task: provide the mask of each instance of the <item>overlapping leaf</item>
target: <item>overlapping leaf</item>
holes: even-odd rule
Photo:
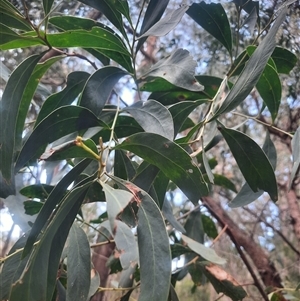
[[[276,34],[285,17],[287,10],[283,9],[279,14],[270,30],[267,35],[257,48],[253,54],[250,58],[246,66],[243,70],[241,74],[223,102],[221,106],[215,113],[216,117],[223,113],[229,112],[240,104],[247,96],[251,91],[258,81],[269,59],[275,48],[276,44],[276,39],[275,41]]]
[[[198,83],[194,76],[195,70],[197,63],[192,58],[187,50],[177,49],[170,56],[166,58],[161,60],[153,66],[151,67],[149,71],[142,76],[140,80],[140,84],[141,90],[145,83],[150,83],[155,84],[155,78],[158,77],[163,79],[178,87],[186,89],[192,91],[202,91],[204,87]]]
[[[278,197],[277,185],[275,176],[273,168],[265,153],[263,151],[250,137],[246,135],[241,132],[223,127],[218,127],[221,133],[225,139],[237,163],[242,173],[250,187],[254,192],[259,192],[257,191],[262,190],[267,191],[273,201],[277,201]]]
[[[137,102],[131,106],[124,109],[126,111],[130,113],[146,132],[155,133],[160,135],[170,140],[173,140],[174,134],[174,129],[172,117],[170,113],[166,107],[162,105],[158,102],[154,100],[149,100],[146,102],[141,101]]]
[[[186,13],[202,27],[213,36],[220,42],[221,42],[231,55],[232,51],[232,41],[231,30],[229,22],[225,11],[222,5],[218,3],[211,3],[207,4],[203,1],[199,3],[193,3]]]
[[[200,171],[197,166],[195,166],[191,158],[185,150],[175,143],[159,135],[150,133],[139,133],[129,137],[121,144],[116,147],[118,149],[126,149],[133,152],[144,159],[148,162],[156,166],[164,172],[164,174],[178,186],[194,204],[197,204],[200,197],[205,195],[209,192],[207,186]]]
[[[97,116],[99,116],[101,112],[109,98],[114,85],[118,82],[120,78],[129,73],[119,68],[112,66],[109,66],[96,70],[90,77],[87,81],[82,93],[79,103],[80,105],[89,109]]]
[[[11,170],[15,148],[15,141],[16,137],[22,135],[22,133],[16,133],[17,127],[16,122],[23,96],[24,91],[30,79],[30,77],[37,63],[44,54],[40,54],[31,56],[22,62],[14,71],[11,75],[4,90],[1,102],[0,103],[0,112],[1,116],[0,123],[0,143],[1,147],[0,152],[0,156],[1,162],[0,166],[3,177],[5,178],[7,182],[11,181]]]
[[[30,160],[34,158],[38,159],[43,152],[47,144],[54,141],[59,138],[70,133],[96,126],[105,126],[92,112],[85,108],[74,106],[63,106],[54,111],[37,125],[36,127],[23,146],[17,160],[15,167],[17,171],[25,165]]]

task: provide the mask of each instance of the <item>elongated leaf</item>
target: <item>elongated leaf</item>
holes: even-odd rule
[[[241,189],[235,197],[231,202],[228,203],[229,207],[234,208],[248,205],[249,204],[257,199],[263,194],[263,190],[259,190],[258,192],[254,192],[250,187],[248,183],[246,182],[242,187]],[[276,169],[277,157],[276,149],[274,144],[270,138],[269,132],[267,132],[266,138],[262,149],[263,149],[271,164],[274,171]]]
[[[207,260],[213,263],[220,264],[222,264],[221,265],[226,263],[226,260],[218,256],[213,249],[206,247],[202,244],[182,234],[182,238],[184,242],[186,242],[189,248],[206,260]]]
[[[37,63],[44,54],[40,54],[31,56],[22,62],[14,71],[11,75],[4,90],[1,102],[0,103],[0,115],[1,113],[0,126],[1,129],[0,134],[0,168],[3,176],[7,182],[11,182],[11,168],[12,166],[15,148],[15,137],[21,133],[16,133],[16,122],[24,91],[29,81],[29,79]]]
[[[165,226],[163,218],[159,209],[153,199],[148,194],[141,190],[142,197],[142,201],[139,207],[138,216],[138,225],[137,230],[140,262],[141,291],[140,292],[139,301],[158,300],[167,301],[171,277],[171,254],[169,244],[169,238]]]
[[[116,3],[116,1],[110,0],[105,0],[101,1],[95,0],[81,0],[79,1],[98,10],[103,13],[112,24],[122,33],[125,38],[127,38],[127,36],[126,32],[124,28],[121,14],[117,8],[121,9],[120,8],[120,4]]]
[[[193,3],[186,13],[202,27],[213,36],[220,42],[221,42],[231,55],[232,51],[232,41],[231,30],[230,26],[225,10],[221,4],[211,3],[207,4],[203,1],[199,3]]]
[[[207,236],[213,239],[215,239],[217,237],[218,233],[216,226],[216,225],[212,219],[210,217],[203,214],[202,213],[201,217],[203,228],[204,231]]]
[[[44,103],[39,113],[36,121],[35,126],[39,124],[42,120],[56,109],[62,106],[66,105],[70,105],[76,98],[83,89],[86,82],[90,75],[89,73],[81,71],[76,71],[69,74],[67,78],[66,86],[63,90],[48,97]]]
[[[12,301],[16,301],[21,299],[25,301],[34,301],[43,300],[48,301],[52,300],[56,282],[58,268],[61,254],[70,228],[77,214],[83,200],[86,192],[92,182],[92,179],[88,178],[80,183],[66,196],[53,219],[43,234],[29,263],[21,277],[14,285],[9,300]],[[32,283],[36,283],[33,287]]]
[[[14,177],[11,178],[11,182],[10,180],[9,182],[4,179],[2,175],[2,173],[0,170],[0,198],[6,198],[11,195],[15,195],[15,181]]]
[[[67,173],[51,192],[47,200],[44,204],[32,227],[22,254],[23,257],[27,255],[31,250],[33,245],[41,231],[47,223],[49,218],[56,206],[63,198],[68,187],[80,174],[89,164],[92,161],[89,159],[85,159],[76,165],[71,171]]]
[[[48,14],[50,11],[53,4],[54,0],[43,0],[43,4],[45,15],[49,15]]]
[[[216,174],[214,174],[214,184],[225,188],[230,190],[234,192],[237,192],[236,188],[234,184],[231,180],[226,177],[222,175]]]
[[[300,127],[298,127],[293,137],[291,142],[293,159],[293,164],[290,181],[290,186],[291,188],[294,179],[299,168],[300,164]]]
[[[2,11],[0,13],[0,22],[10,28],[14,28],[26,31],[31,30],[32,30],[31,26],[30,26],[28,21],[25,18],[25,17],[17,13],[14,13],[7,9],[3,8],[2,7]]]
[[[28,82],[24,92],[23,91],[23,96],[21,101],[19,107],[18,115],[16,124],[15,143],[15,150],[18,151],[21,149],[22,139],[22,135],[25,121],[28,111],[31,102],[39,82],[39,81],[43,76],[46,71],[56,62],[65,56],[57,56],[50,59],[42,63],[36,65],[36,66]]]
[[[120,214],[132,199],[133,198],[132,194],[127,191],[123,190],[115,189],[103,182],[101,182],[101,185],[105,194],[107,205],[107,212],[110,223],[110,228],[111,226],[112,231],[114,231],[116,217]]]
[[[144,17],[140,32],[141,36],[143,34],[156,23],[159,21],[165,10],[169,2],[169,0],[150,0]],[[138,43],[136,49],[136,53],[138,52],[142,45],[146,40],[148,38],[143,38],[138,41]]]
[[[174,85],[191,91],[202,91],[204,87],[198,83],[194,76],[195,70],[197,63],[192,58],[187,50],[177,49],[170,56],[166,58],[161,60],[153,66],[152,66],[148,72],[141,77],[140,83],[141,89],[145,82],[153,80],[153,78],[157,77],[162,78]]]
[[[97,70],[90,77],[87,81],[85,86],[83,90],[81,98],[79,102],[80,105],[89,109],[98,117],[104,106],[108,100],[110,96],[112,90],[114,86],[119,80],[122,77],[128,73],[125,71],[113,66],[108,66]]]
[[[182,17],[188,9],[190,7],[187,5],[183,4],[177,9],[169,12],[160,20],[139,37],[140,38],[151,36],[159,36],[159,37],[163,36],[167,34],[173,29],[175,28],[180,21]]]
[[[34,158],[37,159],[43,152],[47,144],[67,134],[92,127],[104,125],[92,112],[85,108],[74,106],[65,106],[57,109],[41,122],[36,127],[23,146],[16,163],[15,167],[17,171],[25,165],[30,160]]]
[[[277,186],[276,180],[273,168],[270,162],[265,154],[261,148],[250,137],[246,135],[241,132],[230,129],[223,127],[218,127],[221,133],[225,139],[237,163],[242,173],[250,187],[254,192],[259,192],[257,191],[262,190],[267,191],[273,201],[277,201],[278,197]]]
[[[271,114],[273,122],[276,119],[281,99],[281,83],[279,77],[279,76],[276,70],[268,64],[267,64],[259,80],[256,85],[256,87],[265,104],[268,108]]]
[[[187,101],[183,102],[180,102],[168,108],[173,118],[174,126],[175,138],[178,133],[183,125],[185,121],[192,111],[196,108],[201,104],[202,104],[202,101]]]
[[[136,239],[133,233],[129,227],[123,222],[119,220],[115,220],[114,228],[111,229],[109,221],[104,221],[106,222],[101,223],[101,227],[104,227],[109,230],[110,233],[114,238],[117,248],[115,256],[119,255],[121,264],[123,269],[125,270],[136,265],[138,261],[139,257],[138,252],[138,247]],[[128,191],[122,190],[124,193]]]
[[[15,252],[18,250],[23,248],[26,242],[28,235],[28,231],[26,234],[22,235],[12,247],[8,254],[10,257],[5,260],[3,265],[1,269],[0,280],[0,300],[8,300],[13,283],[20,277],[22,272],[25,267],[29,257],[21,258],[22,252]],[[16,255],[11,255],[14,254]]]
[[[158,102],[154,100],[149,100],[146,102],[139,101],[129,107],[124,108],[124,110],[130,113],[146,132],[155,133],[160,135],[170,140],[173,140],[174,134],[174,129],[172,117],[170,113],[166,107],[162,105]]]
[[[236,301],[243,300],[247,295],[246,291],[243,288],[233,277],[220,267],[215,265],[210,264],[212,265],[206,265],[203,270],[204,270],[204,273],[209,280],[212,284],[217,292],[218,293],[222,292],[223,293],[231,298],[231,300]]]
[[[215,112],[215,115],[218,116],[223,113],[230,111],[239,105],[247,96],[251,91],[258,81],[269,59],[275,48],[276,44],[276,39],[275,41],[276,34],[285,17],[287,10],[283,9],[279,14],[270,30],[267,35],[257,48],[254,53],[250,58],[246,66],[243,70],[241,74],[236,82],[233,87],[228,94],[220,108]]]
[[[162,209],[163,215],[176,230],[182,233],[186,233],[185,229],[183,227],[177,220],[174,216],[173,213],[172,207],[169,201],[167,200],[166,199],[163,203],[163,205]]]
[[[186,151],[180,147],[180,146],[165,138],[156,134],[148,133],[139,133],[129,137],[121,144],[116,147],[116,149],[126,149],[133,152],[144,159],[148,162],[156,166],[183,191],[190,200],[195,204],[197,204],[200,197],[205,195],[209,192],[207,186],[199,169],[193,164],[192,160]]]
[[[135,174],[135,169],[133,164],[129,157],[128,157],[124,151],[120,150],[115,150],[114,170],[114,175],[125,180],[129,180],[133,178]]]
[[[273,54],[272,52],[272,57],[276,65],[277,71],[279,73],[289,74],[289,73],[295,66],[297,62],[297,57],[295,54],[288,50],[280,47],[276,47],[274,50]]]
[[[132,23],[130,15],[128,2],[127,0],[123,1],[125,0],[117,0],[115,3],[115,7],[121,14],[125,16],[129,23],[132,25]]]
[[[91,271],[91,255],[89,243],[86,233],[75,223],[71,227],[68,241],[67,256],[67,289],[66,300],[69,301],[77,300],[80,301],[86,301],[88,296],[91,281],[90,277]]]

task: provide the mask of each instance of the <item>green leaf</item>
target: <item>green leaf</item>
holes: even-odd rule
[[[0,115],[1,113],[0,126],[1,129],[0,134],[0,163],[2,174],[6,181],[10,183],[12,175],[11,169],[14,158],[15,144],[15,138],[21,134],[16,132],[17,129],[16,122],[22,100],[24,91],[29,81],[31,75],[36,65],[44,53],[42,54],[31,56],[23,61],[14,71],[11,75],[4,90],[1,102],[0,103]]]
[[[221,265],[226,263],[226,260],[218,256],[213,249],[209,248],[198,242],[182,234],[182,238],[185,243],[187,243],[188,247],[193,251],[199,255],[204,259],[217,264],[221,264]]]
[[[10,256],[4,262],[3,266],[1,267],[0,284],[0,300],[8,300],[13,283],[20,277],[22,272],[25,267],[28,260],[29,256],[24,257],[26,258],[21,258],[22,253],[17,251],[23,248],[26,242],[29,233],[26,233],[20,237],[10,250],[7,256]]]
[[[70,105],[61,107],[54,111],[39,123],[36,127],[23,146],[17,160],[15,168],[18,172],[30,159],[37,159],[42,154],[47,144],[54,141],[59,138],[70,133],[96,126],[102,126],[103,124],[92,112],[85,108]]]
[[[91,255],[89,242],[86,233],[74,222],[70,230],[67,247],[67,282],[66,301],[76,300],[81,301],[86,301],[88,296],[90,286],[91,278]]]
[[[141,26],[140,35],[144,34],[147,30],[151,28],[154,24],[158,22],[162,16],[169,2],[169,0],[150,0]],[[138,41],[138,43],[136,47],[136,53],[137,53],[147,38],[143,38]]]
[[[11,178],[11,182],[10,180],[9,182],[4,179],[2,175],[2,173],[0,170],[0,198],[6,198],[11,195],[15,195],[16,194],[15,189],[15,181],[14,177]]]
[[[199,211],[194,211],[190,213],[187,219],[184,228],[185,226],[186,233],[189,237],[197,242],[202,243],[204,243],[204,231],[202,221],[202,213],[198,210]]]
[[[76,71],[68,74],[65,88],[61,91],[52,95],[46,99],[37,117],[36,121],[35,126],[39,124],[42,120],[56,109],[60,107],[65,105],[69,105],[76,99],[79,94],[83,89],[86,82],[90,75],[89,73],[81,71]]]
[[[222,175],[216,174],[214,174],[214,184],[225,188],[230,190],[234,192],[237,192],[236,188],[233,182],[226,177]]]
[[[291,173],[290,182],[290,188],[291,188],[293,181],[296,175],[300,165],[300,126],[299,126],[294,135],[291,142],[293,159],[293,165]]]
[[[175,229],[180,232],[182,233],[186,233],[185,229],[183,227],[177,220],[174,216],[173,214],[173,210],[171,205],[169,201],[167,200],[166,199],[163,203],[163,205],[162,209],[163,215],[174,228]]]
[[[90,30],[70,30],[60,33],[48,34],[47,37],[48,42],[54,47],[63,47],[61,48],[70,47],[95,48],[106,56],[114,60],[125,68],[130,71],[129,66],[131,66],[130,59],[130,55],[128,51],[120,38],[115,35],[108,30],[100,27],[94,27]]]
[[[198,106],[204,102],[200,101],[187,101],[183,102],[180,102],[168,108],[173,118],[175,135],[173,136],[176,136],[182,127],[185,121],[192,111],[198,107]]]
[[[273,52],[272,55],[272,57],[276,65],[277,71],[279,73],[289,74],[290,71],[294,68],[297,63],[297,57],[295,54],[288,50],[280,47],[276,47]]]
[[[174,129],[172,117],[170,113],[167,108],[158,102],[154,100],[149,100],[145,102],[141,101],[137,102],[130,106],[123,109],[125,111],[129,112],[132,116],[141,126],[146,132],[155,133],[160,135],[172,141],[174,137]]]
[[[3,8],[1,12],[0,13],[0,22],[10,28],[20,29],[21,30],[25,31],[32,30],[32,29],[29,23],[25,18],[25,17],[19,14],[20,13],[11,12],[10,10]]]
[[[107,184],[101,181],[101,185],[105,194],[107,205],[107,211],[108,217],[112,231],[114,231],[115,223],[115,221],[117,217],[124,209],[132,199],[133,195],[127,191],[113,188]]]
[[[263,151],[251,138],[241,132],[223,127],[218,127],[221,133],[225,139],[241,171],[246,180],[250,187],[254,192],[258,192],[259,190],[263,190],[267,192],[272,200],[276,201],[278,198],[277,184],[273,168],[265,153]]]
[[[202,213],[201,218],[204,232],[207,234],[208,238],[209,237],[213,239],[214,239],[218,236],[218,232],[215,224],[211,218],[210,217],[203,214]]]
[[[79,103],[80,105],[89,109],[97,116],[99,116],[104,106],[108,100],[111,94],[113,88],[120,78],[128,74],[127,72],[116,67],[112,66],[109,66],[96,70],[90,77],[87,81],[82,93]]]
[[[80,3],[81,2],[96,9],[104,14],[107,18],[122,34],[126,39],[128,37],[124,28],[122,17],[120,12],[119,11],[121,8],[119,2],[121,1],[108,0],[104,0],[100,1],[96,0],[80,0]],[[123,4],[122,7],[124,7]]]
[[[261,75],[258,82],[257,81],[256,87],[265,104],[268,108],[271,114],[273,122],[276,119],[281,99],[281,83],[279,77],[279,76],[276,70],[268,64],[267,64]]]
[[[132,23],[130,15],[128,1],[126,0],[118,0],[114,3],[115,5],[115,9],[117,9],[121,14],[125,16],[125,17],[133,28]]]
[[[22,254],[23,257],[28,255],[32,248],[34,243],[41,231],[43,229],[56,206],[63,198],[68,187],[79,175],[89,164],[92,161],[89,159],[85,159],[79,163],[69,172],[63,177],[51,192],[43,206],[32,227]]]
[[[209,192],[207,186],[200,171],[197,166],[195,166],[191,158],[185,150],[175,143],[159,135],[150,133],[139,133],[129,137],[121,144],[116,147],[116,149],[126,149],[133,152],[144,159],[148,162],[156,166],[165,173],[164,174],[178,186],[194,204],[197,204],[200,197],[205,195]]]
[[[54,292],[60,258],[69,230],[79,210],[87,190],[92,182],[92,178],[87,178],[79,183],[63,200],[52,221],[45,230],[31,257],[29,262],[21,277],[13,286],[9,301],[17,301],[21,299],[27,301],[51,300]],[[33,287],[32,283],[36,284]]]
[[[129,180],[133,178],[135,174],[135,170],[131,160],[130,159],[123,150],[115,150],[114,170],[114,175],[125,180]]]
[[[209,33],[217,39],[228,51],[231,56],[232,52],[232,41],[231,30],[229,22],[225,11],[222,5],[218,3],[219,4],[213,3],[207,4],[203,1],[199,3],[193,3],[188,10],[187,14],[195,21]]]
[[[19,106],[18,115],[16,125],[15,148],[16,151],[19,151],[21,149],[22,141],[22,137],[24,125],[30,104],[32,100],[37,87],[40,80],[48,69],[56,62],[60,60],[66,56],[57,56],[52,58],[51,58],[44,62],[36,65],[34,70],[31,75],[24,92],[23,91],[23,96]]]
[[[137,233],[139,250],[141,287],[140,292],[139,301],[158,300],[163,301],[167,301],[168,297],[169,289],[171,278],[171,254],[169,244],[169,239],[164,221],[160,211],[155,202],[148,194],[141,190],[142,200],[139,206],[138,217],[138,222]]]
[[[194,76],[195,70],[197,63],[192,58],[187,50],[177,49],[169,56],[161,60],[151,67],[149,71],[142,76],[139,81],[140,88],[143,89],[143,85],[148,82],[148,83],[154,81],[155,83],[155,78],[158,77],[163,79],[178,87],[193,91],[202,91],[204,87],[198,83]]]
[[[233,277],[224,270],[218,266],[214,265],[206,265],[203,269],[205,275],[209,280],[212,284],[217,292],[218,293],[222,292],[223,293],[234,301],[236,301],[243,300],[247,295],[246,291],[244,290],[242,286],[237,283]]]
[[[254,53],[249,60],[235,84],[226,97],[221,106],[215,113],[216,117],[223,113],[229,112],[240,104],[247,96],[251,91],[258,81],[269,59],[275,48],[276,44],[276,34],[281,24],[285,18],[286,12],[286,8],[281,10],[272,27],[266,36],[257,48]]]
[[[156,36],[160,37],[165,35],[169,33],[172,29],[174,29],[181,20],[181,19],[190,6],[183,4],[177,9],[169,12],[160,20],[156,23],[139,37],[139,39],[142,38],[150,36]]]
[[[25,214],[30,215],[32,215],[31,216],[36,214],[39,213],[43,205],[43,203],[35,201],[24,201],[23,204],[24,204]]]
[[[123,222],[119,220],[115,220],[114,227],[112,230],[108,221],[103,222],[100,226],[107,228],[111,234],[114,238],[117,248],[115,252],[115,256],[119,256],[122,267],[124,270],[136,265],[139,259],[138,251],[138,247],[135,235],[133,233],[129,227]],[[122,190],[124,193],[128,191]]]
[[[53,4],[54,0],[43,0],[43,4],[45,15],[47,16],[51,10],[51,8]]]

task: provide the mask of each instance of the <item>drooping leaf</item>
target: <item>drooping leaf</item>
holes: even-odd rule
[[[289,73],[295,66],[297,62],[297,56],[293,53],[287,49],[285,49],[281,47],[276,47],[273,52],[272,55],[272,57],[276,65],[277,71],[279,73],[289,74]]]
[[[32,30],[32,28],[29,23],[25,18],[25,17],[19,14],[20,13],[11,12],[9,9],[3,8],[2,7],[2,11],[0,13],[0,22],[5,25],[11,28],[19,29],[25,31]]]
[[[22,99],[19,106],[18,115],[16,123],[15,146],[15,150],[18,151],[20,150],[22,142],[22,136],[24,125],[28,111],[29,107],[35,92],[38,85],[39,81],[47,70],[56,62],[65,56],[57,56],[52,58],[51,58],[44,62],[36,65],[34,70],[31,75],[26,87],[23,93]]]
[[[51,215],[57,204],[61,201],[64,196],[66,191],[69,186],[80,174],[89,164],[92,161],[89,159],[85,159],[76,165],[71,171],[67,173],[51,192],[43,206],[33,225],[28,237],[26,244],[24,248],[22,256],[26,256],[31,250],[33,245],[41,231],[44,227],[48,221],[48,219]]]
[[[90,299],[97,291],[100,285],[100,277],[98,272],[92,265],[91,274],[91,281],[88,295],[87,300],[91,300]]]
[[[193,251],[199,255],[206,260],[207,260],[213,263],[220,264],[222,264],[221,265],[226,263],[226,260],[218,256],[213,249],[209,248],[198,242],[182,234],[182,238],[185,243],[187,243],[188,247]]]
[[[211,3],[207,4],[203,1],[199,3],[193,3],[188,10],[187,14],[195,21],[209,33],[217,39],[228,51],[231,56],[232,50],[232,41],[231,30],[229,22],[225,11],[222,5],[218,3]]]
[[[0,115],[1,113],[0,126],[1,129],[0,134],[0,167],[3,176],[8,183],[10,182],[12,176],[11,172],[15,149],[15,137],[22,133],[16,133],[16,122],[24,91],[29,81],[31,75],[37,63],[44,54],[40,54],[31,56],[23,61],[14,71],[11,75],[6,85],[0,104]]]
[[[214,174],[214,184],[225,188],[230,190],[234,192],[237,192],[236,188],[234,184],[231,180],[226,177],[222,175],[216,174]]]
[[[150,1],[147,8],[143,21],[140,31],[140,35],[144,34],[147,30],[151,28],[154,24],[158,22],[162,16],[169,2],[169,0],[150,0]],[[137,53],[147,38],[145,37],[146,38],[139,39],[138,43],[136,47],[136,53]]]
[[[281,83],[279,77],[279,76],[276,70],[268,64],[267,64],[261,75],[258,82],[257,81],[256,87],[265,104],[268,108],[271,114],[273,122],[276,119],[281,99]]]
[[[87,178],[81,182],[68,194],[67,194],[49,226],[45,230],[24,272],[19,280],[14,283],[9,300],[14,301],[20,300],[20,298],[25,301],[51,300],[54,292],[60,258],[69,230],[78,212],[87,190],[91,184],[92,179]],[[36,283],[33,287],[32,283]]]
[[[120,214],[132,199],[133,197],[131,193],[127,191],[113,188],[107,184],[101,181],[101,185],[105,194],[107,205],[107,211],[108,217],[112,231],[114,231],[116,217]]]
[[[83,89],[86,82],[90,75],[89,73],[81,71],[75,71],[68,75],[66,84],[65,88],[61,91],[57,93],[53,94],[47,98],[40,110],[36,121],[35,126],[39,124],[42,120],[56,109],[62,106],[66,105],[70,105],[76,98]]]
[[[202,214],[199,210],[191,212],[189,215],[184,226],[184,227],[186,231],[186,236],[187,234],[189,238],[195,240],[195,241],[200,243],[204,243],[204,231],[202,221]]]
[[[194,76],[195,70],[197,63],[192,58],[187,50],[177,49],[169,56],[161,60],[150,68],[150,70],[141,77],[139,81],[140,88],[143,89],[143,85],[146,83],[153,82],[155,83],[155,78],[159,77],[167,81],[176,86],[192,91],[202,91],[204,87],[198,83]]]
[[[47,144],[54,141],[59,138],[70,133],[96,126],[103,126],[103,124],[92,112],[85,108],[69,105],[71,106],[64,106],[59,108],[54,111],[38,124],[23,146],[17,160],[15,168],[17,171],[25,165],[30,160],[34,158],[38,159],[43,152]]]
[[[48,15],[51,10],[51,8],[53,4],[54,0],[43,0],[43,4],[45,15]]]
[[[121,144],[116,147],[116,149],[126,149],[133,152],[144,159],[148,162],[156,166],[183,191],[190,200],[195,204],[197,204],[200,196],[206,195],[208,191],[207,185],[204,181],[199,169],[194,164],[191,158],[185,150],[175,143],[159,135],[150,133],[139,133],[129,137]]]
[[[217,237],[218,233],[216,226],[212,219],[210,217],[203,214],[202,213],[201,217],[203,228],[204,231],[207,236],[213,239],[215,239]]]
[[[8,254],[9,257],[5,260],[3,265],[1,269],[0,280],[0,300],[8,300],[13,283],[20,277],[22,272],[25,267],[29,257],[29,256],[24,257],[26,258],[21,258],[22,252],[16,252],[23,248],[26,242],[29,233],[26,233],[20,237],[10,250]]]
[[[114,170],[114,175],[125,180],[129,180],[133,178],[135,174],[135,171],[134,166],[132,162],[125,152],[121,150],[115,150]]]
[[[259,192],[257,191],[262,190],[267,191],[273,201],[277,201],[278,197],[277,185],[275,176],[273,168],[265,153],[263,151],[250,137],[246,135],[241,132],[223,127],[218,127],[221,133],[225,139],[237,163],[242,173],[250,187],[254,192]]]
[[[25,212],[25,214],[30,215],[34,215],[40,212],[41,209],[43,205],[43,203],[35,201],[25,201],[24,203],[23,201]]]
[[[177,9],[169,12],[160,20],[156,23],[144,33],[140,36],[139,35],[139,39],[142,38],[150,36],[156,36],[160,37],[165,35],[169,33],[171,30],[175,28],[180,21],[182,17],[188,9],[190,7],[187,5],[183,4]]]
[[[202,157],[205,170],[207,176],[210,183],[214,184],[214,174],[213,174],[210,166],[208,160],[207,155],[206,155],[203,141],[202,139]]]
[[[283,9],[279,14],[274,23],[271,29],[250,58],[238,79],[230,91],[221,105],[221,107],[215,112],[215,116],[218,116],[223,113],[230,111],[239,105],[247,96],[251,91],[258,81],[269,59],[275,48],[276,44],[275,36],[278,30],[285,17],[287,9]]]
[[[140,262],[140,269],[141,287],[139,301],[158,300],[167,301],[171,277],[171,254],[169,244],[169,239],[163,218],[159,209],[155,202],[148,194],[141,190],[142,200],[139,206],[138,217],[138,224],[137,231]]]
[[[67,281],[66,300],[69,301],[77,300],[80,301],[86,301],[88,296],[90,286],[91,278],[91,255],[89,243],[86,233],[75,223],[71,227],[67,244]]]
[[[15,195],[15,179],[13,176],[9,182],[4,179],[2,175],[2,173],[0,170],[0,198],[4,198],[4,199],[11,195]]]
[[[120,78],[129,73],[119,68],[112,66],[108,66],[97,70],[90,77],[87,81],[82,93],[79,103],[80,105],[89,109],[97,116],[99,116],[104,106],[108,100],[110,96],[111,92],[113,88]]]
[[[252,35],[254,31],[255,27],[256,23],[257,25],[257,19],[258,21],[259,14],[257,10],[257,7],[253,7],[253,8],[246,19],[245,20],[242,25],[242,26],[246,27],[250,34]]]
[[[217,292],[218,293],[222,292],[223,293],[234,301],[236,301],[243,300],[247,295],[246,291],[243,288],[233,277],[220,267],[216,265],[210,264],[212,265],[206,265],[203,269],[204,273],[206,276],[210,281],[214,287]]]
[[[141,101],[137,102],[130,106],[123,109],[125,111],[129,112],[133,117],[141,126],[146,132],[155,133],[160,135],[172,141],[174,137],[174,129],[172,117],[168,109],[155,100],[149,100],[146,102]]]
[[[293,159],[293,165],[291,173],[290,183],[290,187],[291,187],[294,179],[299,168],[300,164],[300,127],[298,127],[293,137],[291,142]]]
[[[123,35],[126,39],[127,35],[125,29],[124,29],[122,17],[120,11],[120,6],[119,1],[107,0],[100,1],[96,0],[81,0],[79,1],[98,10],[104,14],[107,18]]]
[[[163,204],[162,210],[163,214],[163,215],[174,228],[175,229],[180,232],[182,233],[186,233],[185,229],[183,227],[176,219],[173,214],[172,206],[168,200],[165,200]]]

